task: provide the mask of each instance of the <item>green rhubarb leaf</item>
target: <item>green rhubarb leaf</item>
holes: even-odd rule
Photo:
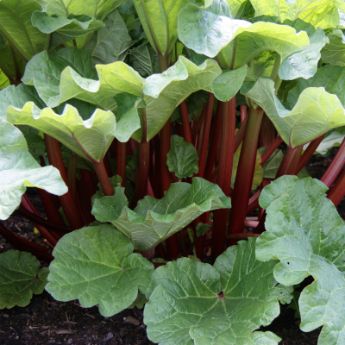
[[[32,13],[41,8],[36,0],[0,0],[0,32],[23,57],[28,60],[36,53],[46,48],[48,44],[48,36],[40,32],[32,26],[31,21]]]
[[[134,0],[133,2],[147,38],[154,49],[162,55],[169,55],[175,44],[177,37],[177,20],[178,14],[185,2],[184,0]]]
[[[239,67],[250,61],[264,51],[272,51],[277,53],[283,59],[305,46],[310,42],[308,36],[305,31],[297,33],[295,29],[289,26],[266,22],[257,22],[253,24],[247,21],[234,19],[231,18],[228,10],[224,3],[217,0],[212,3],[209,7],[201,7],[191,3],[184,7],[179,16],[178,27],[179,39],[189,48],[200,54],[210,57],[215,57],[235,39],[234,58],[232,62],[235,67]]]
[[[150,262],[139,254],[133,253],[133,246],[129,240],[110,225],[97,225],[83,228],[66,235],[59,241],[53,252],[54,259],[49,268],[48,282],[46,289],[54,298],[60,301],[69,301],[78,299],[82,307],[89,308],[97,305],[101,314],[106,317],[114,315],[131,306],[137,299],[139,292],[147,293],[150,285],[153,266]]]
[[[303,90],[309,87],[324,87],[327,92],[337,95],[341,102],[345,107],[345,95],[344,91],[345,75],[345,69],[339,66],[325,65],[320,67],[315,75],[311,78],[307,80],[301,79],[297,80],[294,84],[292,84],[287,94],[287,104],[292,107],[296,101],[296,100]]]
[[[322,51],[321,55],[322,57],[322,61],[329,64],[344,67],[345,65],[345,36],[341,30],[334,30],[329,36],[329,42]]]
[[[327,135],[319,145],[316,151],[318,153],[324,156],[328,154],[330,149],[340,146],[345,137],[345,127],[341,127],[328,133]]]
[[[146,105],[146,111],[148,131],[147,138],[149,140],[153,138],[167,122],[174,111],[182,102],[192,94],[201,90],[212,92],[212,84],[214,80],[221,72],[219,65],[213,60],[208,59],[202,65],[197,65],[184,57],[180,56],[177,62],[163,73],[159,74],[154,74],[145,79],[143,93],[144,91],[144,101]],[[141,135],[137,135],[136,138],[139,139]]]
[[[114,196],[97,196],[94,201],[92,212],[98,221],[105,222],[111,222],[115,227],[129,238],[133,243],[136,249],[141,250],[147,250],[157,245],[184,228],[203,213],[217,209],[230,207],[230,201],[224,194],[218,186],[207,181],[201,178],[193,178],[192,183],[173,183],[162,199],[156,199],[150,196],[147,196],[139,202],[136,208],[132,210],[127,207],[127,201],[124,197],[120,197],[122,188],[118,188]],[[107,205],[113,205],[112,209],[107,209]]]
[[[8,107],[8,121],[17,125],[25,125],[35,128],[56,139],[72,151],[84,158],[93,161],[98,161],[102,160],[115,136],[116,124],[115,116],[112,112],[96,109],[92,116],[87,120],[83,120],[77,109],[70,105],[66,105],[62,114],[60,115],[56,113],[50,108],[39,109],[33,102],[27,102],[23,108]]]
[[[248,69],[247,64],[237,69],[225,71],[214,80],[213,85],[213,92],[216,98],[221,101],[226,102],[228,101],[236,95],[242,86],[247,74]]]
[[[239,13],[240,15],[243,7],[248,1],[249,0],[227,0],[228,5],[230,9],[231,16],[233,17],[237,17]]]
[[[26,66],[24,75],[22,79],[23,83],[27,85],[34,86],[41,99],[44,101],[47,106],[55,107],[62,103],[60,95],[60,77],[63,70],[68,66],[72,68],[85,77],[94,77],[96,73],[95,72],[92,61],[88,53],[82,50],[66,48],[51,54],[45,51],[36,55],[30,60]]]
[[[4,72],[0,69],[0,90],[5,88],[10,85],[10,82],[8,78]]]
[[[266,224],[266,230],[257,241],[256,252],[258,260],[275,262],[274,275],[277,281],[286,286],[297,285],[310,275],[315,281],[304,288],[299,299],[299,307],[302,321],[301,329],[306,332],[323,327],[317,345],[335,345],[344,344],[345,334],[345,317],[343,311],[345,307],[345,257],[344,253],[345,237],[345,223],[330,200],[326,198],[327,187],[318,180],[310,178],[299,179],[294,176],[284,176],[265,188],[260,197],[260,205],[267,211]]]
[[[280,66],[279,71],[279,77],[283,80],[291,80],[295,79],[300,78],[308,79],[314,76],[317,71],[319,61],[321,57],[321,51],[325,45],[329,42],[328,38],[322,30],[317,30],[310,38],[310,44],[299,51],[289,56],[284,60]]]
[[[122,60],[126,55],[126,53],[133,43],[131,36],[129,34],[128,29],[122,17],[118,11],[115,11],[106,18],[105,22],[105,26],[97,32],[97,38],[95,46],[92,54],[94,59],[98,63],[110,63],[118,60]]]
[[[112,12],[121,4],[122,0],[106,0],[108,1],[100,0],[38,0],[42,7],[43,11],[50,15],[61,16],[82,16],[95,17],[103,20],[106,16]]]
[[[194,145],[184,140],[184,138],[177,135],[173,135],[171,139],[171,145],[170,150],[167,156],[167,164],[169,171],[175,174],[180,179],[184,178],[191,177],[198,172],[198,155]]]
[[[41,32],[45,34],[51,34],[57,32],[61,34],[71,38],[75,38],[97,30],[103,26],[103,22],[99,20],[87,17],[79,17],[55,16],[51,16],[46,13],[42,12],[34,12],[32,16],[32,25],[36,28]]]
[[[22,197],[25,192],[27,187],[35,187],[43,189],[52,194],[58,195],[62,195],[67,192],[67,188],[62,179],[57,169],[51,166],[41,167],[34,159],[29,152],[26,141],[23,135],[17,128],[6,122],[0,122],[0,219],[3,220],[8,218],[19,205]]]
[[[32,254],[15,250],[10,250],[0,254],[0,309],[9,309],[16,306],[23,307],[27,306],[30,302],[34,294],[41,294],[44,290],[46,279],[48,272],[46,268],[41,268],[39,260],[35,258]]]
[[[195,259],[183,258],[160,267],[153,273],[153,282],[155,287],[145,307],[144,320],[150,340],[161,345],[207,345],[211,344],[224,345],[277,345],[280,339],[274,333],[257,331],[260,327],[268,325],[279,315],[278,288],[273,276],[272,269],[274,263],[260,263],[255,258],[255,238],[246,242],[242,241],[236,246],[231,247],[218,258],[214,266],[200,262]]]
[[[340,23],[340,15],[339,10],[344,10],[344,4],[342,0],[300,0],[292,1],[278,0],[280,1],[272,0],[250,0],[255,10],[255,16],[268,16],[277,17],[280,21],[300,19],[307,23],[311,24],[315,27],[325,29],[338,27]]]
[[[245,95],[250,98],[259,106],[264,110],[275,126],[283,140],[289,145],[293,147],[304,144],[318,137],[334,128],[340,127],[345,125],[345,110],[337,96],[329,93],[322,87],[318,88],[314,87],[306,88],[300,95],[297,102],[291,110],[286,109],[281,103],[275,94],[274,82],[270,79],[260,78],[255,84]],[[332,103],[332,107],[328,106]]]

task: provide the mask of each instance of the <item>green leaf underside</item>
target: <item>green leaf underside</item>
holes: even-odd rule
[[[31,25],[31,17],[32,13],[40,8],[36,0],[0,0],[0,33],[9,40],[12,44],[24,58],[29,59],[36,53],[46,48],[48,41],[48,36],[43,34]]]
[[[255,240],[251,239],[247,242],[241,242],[236,246],[231,247],[218,258],[214,266],[193,259],[183,258],[158,268],[153,275],[153,283],[155,287],[145,308],[144,317],[148,335],[151,340],[162,345],[256,345],[263,344],[277,345],[280,339],[272,333],[256,331],[262,326],[270,324],[279,313],[278,290],[272,274],[272,263],[260,263],[255,260]]]
[[[170,150],[167,156],[167,164],[169,171],[175,174],[179,178],[184,178],[191,177],[198,172],[198,155],[196,150],[193,144],[187,142],[181,137],[177,135],[173,135],[171,139],[171,145]]]
[[[23,135],[17,128],[8,123],[0,121],[0,219],[3,220],[8,218],[20,204],[22,196],[25,192],[27,187],[35,187],[43,189],[55,195],[62,195],[67,192],[67,188],[62,179],[57,169],[51,166],[41,167],[34,159],[31,155],[28,150],[27,144]]]
[[[101,314],[106,317],[114,315],[131,306],[137,298],[139,292],[146,293],[150,284],[153,265],[142,256],[133,252],[133,246],[127,238],[110,225],[100,225],[87,227],[65,235],[58,243],[53,252],[54,258],[49,268],[48,282],[46,289],[54,298],[60,301],[69,301],[78,299],[82,307],[89,308],[97,305]]]
[[[179,14],[178,27],[178,31],[179,39],[189,48],[200,54],[210,57],[215,57],[236,38],[236,54],[235,59],[237,67],[245,64],[265,50],[277,52],[283,59],[309,43],[308,35],[304,32],[297,33],[295,29],[289,26],[266,22],[261,22],[251,23],[247,21],[230,18],[230,14],[225,7],[216,1],[208,7],[200,7],[194,4],[187,4]]]
[[[96,197],[94,201],[92,212],[98,221],[105,222],[110,222],[133,242],[136,249],[141,250],[147,250],[155,246],[177,232],[181,230],[202,214],[209,211],[217,209],[230,207],[230,200],[226,197],[218,186],[207,181],[201,178],[194,178],[191,184],[185,183],[173,183],[163,198],[158,200],[152,197],[147,196],[139,202],[137,207],[133,210],[127,208],[127,201],[121,188],[117,188],[115,196]]]
[[[289,145],[293,147],[304,144],[318,137],[332,129],[345,125],[345,110],[337,96],[329,93],[322,87],[317,88],[313,87],[307,88],[300,94],[296,104],[290,111],[286,109],[275,95],[274,83],[271,79],[260,78],[250,90],[245,94],[264,110],[275,126],[283,140]]]
[[[45,268],[40,268],[40,263],[34,256],[29,253],[15,250],[10,250],[0,254],[0,309],[11,308],[16,306],[23,307],[27,306],[30,302],[34,294],[41,294],[43,291],[46,283],[47,269]]]
[[[115,115],[111,112],[97,109],[89,119],[84,121],[76,108],[70,105],[66,105],[62,114],[57,114],[50,108],[39,109],[33,102],[25,103],[23,108],[8,107],[7,116],[9,122],[18,125],[26,125],[35,128],[56,139],[71,150],[85,159],[99,161],[103,158],[115,136],[116,124]]]
[[[317,345],[339,345],[344,344],[345,334],[345,317],[343,312],[345,307],[345,256],[344,252],[345,238],[345,223],[337,212],[336,208],[326,196],[327,187],[317,180],[309,178],[299,179],[293,176],[284,176],[265,188],[260,198],[260,205],[267,210],[266,231],[257,241],[256,255],[259,260],[266,261],[270,260],[279,261],[274,268],[274,275],[277,281],[286,286],[297,285],[310,275],[315,281],[303,289],[299,299],[299,306],[302,320],[301,329],[307,332],[323,326]]]

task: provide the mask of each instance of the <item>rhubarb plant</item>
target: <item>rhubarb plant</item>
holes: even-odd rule
[[[30,254],[50,264],[46,289],[55,299],[63,301],[78,300],[83,307],[97,306],[103,316],[111,316],[127,308],[145,304],[144,318],[150,340],[163,345],[245,344],[257,345],[278,344],[279,338],[268,330],[262,331],[280,314],[279,304],[290,303],[293,287],[311,276],[315,282],[303,289],[299,299],[303,331],[323,327],[318,344],[336,344],[336,338],[342,339],[342,242],[343,222],[334,209],[345,197],[345,109],[344,86],[345,74],[344,3],[339,0],[256,1],[226,0],[130,0],[71,0],[0,0],[0,220],[6,220],[14,213],[28,219],[39,232],[39,244],[0,222],[0,233],[13,247],[32,253],[0,255],[0,269],[11,272],[0,275],[0,308],[26,305],[34,294],[41,292],[44,284],[39,265]],[[301,173],[308,174],[308,164],[318,152],[326,156],[331,151],[332,155],[318,180],[296,178]],[[11,271],[9,261],[14,261],[18,267]],[[28,258],[31,269],[26,268],[23,258]],[[13,287],[17,279],[22,289]]]

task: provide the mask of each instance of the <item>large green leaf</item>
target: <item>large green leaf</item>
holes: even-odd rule
[[[167,165],[170,172],[175,173],[176,177],[180,178],[184,178],[191,177],[198,172],[198,154],[193,144],[190,143],[184,140],[184,138],[174,134],[171,138],[171,146],[167,156]]]
[[[282,63],[279,70],[279,77],[284,80],[291,80],[295,79],[300,78],[308,79],[314,76],[317,71],[319,61],[321,57],[321,51],[324,46],[329,42],[328,38],[322,30],[317,30],[310,38],[310,44],[299,51],[287,57]]]
[[[136,208],[132,210],[127,207],[127,201],[121,188],[117,188],[116,192],[114,196],[99,196],[95,198],[92,211],[98,221],[105,222],[110,222],[119,230],[132,240],[136,249],[141,250],[148,250],[184,228],[203,213],[217,209],[230,207],[230,201],[224,194],[218,186],[207,181],[201,178],[193,178],[192,184],[186,183],[173,183],[162,199],[158,200],[150,196],[147,196],[139,202]]]
[[[20,52],[21,55],[28,60],[36,53],[46,48],[48,43],[48,36],[40,32],[31,25],[31,17],[33,12],[41,8],[36,0],[0,0],[0,33],[5,37],[6,37],[13,47]]]
[[[25,192],[27,187],[35,187],[44,189],[50,193],[57,195],[62,195],[66,193],[67,189],[57,169],[51,166],[41,167],[32,157],[28,150],[27,144],[23,135],[17,128],[6,122],[0,121],[0,220],[7,219],[20,204],[22,196]]]
[[[212,344],[223,345],[277,345],[280,339],[272,333],[259,331],[261,326],[269,325],[275,317],[279,315],[279,304],[278,299],[279,291],[273,278],[272,268],[274,263],[261,263],[255,260],[255,240],[251,239],[247,242],[241,242],[236,246],[231,247],[218,258],[214,266],[193,259],[183,258],[158,268],[153,275],[153,282],[156,286],[145,308],[144,318],[149,338],[160,345],[208,345]]]
[[[121,4],[122,0],[61,0],[38,0],[42,7],[43,11],[50,15],[61,16],[83,16],[94,17],[102,19],[117,8]]]
[[[27,85],[34,86],[41,99],[50,107],[55,107],[62,103],[60,93],[60,77],[63,70],[68,66],[76,71],[85,77],[91,78],[96,75],[91,58],[87,52],[81,50],[66,48],[50,54],[46,50],[36,55],[30,60],[26,66],[24,75],[22,81]]]
[[[54,298],[60,301],[69,301],[78,299],[82,307],[88,308],[97,305],[101,314],[107,317],[114,315],[131,306],[137,298],[139,292],[147,293],[151,280],[153,265],[139,254],[133,253],[133,246],[129,240],[110,225],[97,225],[83,228],[66,235],[59,241],[53,252],[54,258],[49,268],[48,282],[46,289]]]
[[[300,94],[298,99],[292,110],[287,110],[281,103],[275,94],[274,83],[271,79],[260,78],[250,90],[245,94],[264,110],[275,126],[284,141],[289,145],[293,147],[304,144],[312,140],[334,128],[340,127],[345,125],[345,110],[337,96],[329,93],[322,87],[318,88],[314,87],[307,88]]]
[[[277,17],[282,22],[288,19],[290,20],[301,19],[306,22],[311,24],[316,27],[324,29],[337,27],[340,23],[340,15],[339,10],[344,8],[344,4],[342,0],[298,0],[294,1],[276,0],[250,0],[255,10],[255,16],[268,16]]]
[[[211,57],[215,57],[227,46],[236,39],[234,51],[235,56],[232,60],[232,64],[236,67],[242,66],[264,51],[272,51],[278,53],[282,59],[290,55],[309,43],[308,35],[304,32],[297,33],[295,29],[289,26],[266,22],[257,22],[253,24],[247,21],[242,20],[232,19],[224,6],[219,6],[219,0],[212,3],[209,7],[201,7],[191,3],[185,6],[179,15],[178,28],[179,39],[189,48],[201,54]]]
[[[164,125],[179,104],[190,95],[196,91],[203,90],[211,92],[213,80],[222,72],[215,60],[207,60],[199,66],[182,56],[181,56],[175,64],[161,74],[154,74],[144,79],[132,68],[126,64],[119,61],[106,65],[96,65],[99,80],[88,79],[83,77],[73,69],[68,67],[61,73],[61,80],[59,88],[59,102],[63,102],[73,98],[77,98],[106,109],[116,109],[116,104],[115,96],[124,93],[143,98],[146,107],[147,127],[148,128],[147,139],[150,139],[156,135]],[[138,139],[142,136],[138,132],[135,137]]]
[[[23,108],[9,107],[7,119],[10,122],[17,125],[26,125],[35,128],[56,139],[77,154],[86,159],[96,161],[102,160],[115,136],[116,124],[116,120],[114,114],[110,111],[105,111],[97,109],[88,120],[83,120],[77,109],[70,105],[66,105],[61,115],[55,113],[53,109],[49,108],[40,109],[32,102],[27,102]]]
[[[43,292],[46,282],[46,277],[48,272],[46,268],[41,268],[39,260],[35,258],[32,254],[26,252],[22,252],[14,250],[10,250],[0,254],[0,309],[9,308],[7,309],[17,306],[24,307],[29,304],[34,294],[40,294]]]
[[[173,48],[177,38],[177,17],[179,12],[184,4],[184,0],[133,0],[134,4],[144,30],[147,38],[154,49],[162,55],[166,55],[168,56]]]
[[[345,304],[345,256],[344,252],[345,240],[345,223],[330,200],[326,198],[327,187],[317,180],[309,178],[299,179],[293,176],[284,176],[264,189],[260,198],[260,205],[267,210],[266,230],[257,241],[256,254],[258,259],[264,261],[274,260],[273,262],[279,261],[274,267],[274,275],[278,282],[286,286],[298,284],[310,275],[315,281],[303,289],[299,299],[299,307],[302,321],[301,330],[310,331],[323,326],[318,342],[319,345],[343,345],[345,340],[345,318],[344,314]]]

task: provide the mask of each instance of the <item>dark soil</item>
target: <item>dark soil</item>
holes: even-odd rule
[[[23,308],[15,308],[10,310],[0,311],[0,345],[7,345],[140,345],[148,345],[153,343],[148,341],[142,319],[142,311],[135,309],[126,311],[116,316],[107,319],[100,316],[96,308],[84,309],[80,308],[77,302],[62,303],[54,301],[46,292],[42,295],[34,297],[30,306]],[[269,328],[283,339],[280,345],[316,345],[319,331],[304,333],[299,330],[293,311],[285,308],[280,316]],[[20,234],[39,242],[40,238],[32,233],[33,224],[18,216],[14,216],[6,222],[6,226]],[[320,177],[329,163],[329,158],[315,156],[307,169],[313,177]],[[0,252],[11,248],[0,235]],[[345,219],[345,199],[338,209]]]

